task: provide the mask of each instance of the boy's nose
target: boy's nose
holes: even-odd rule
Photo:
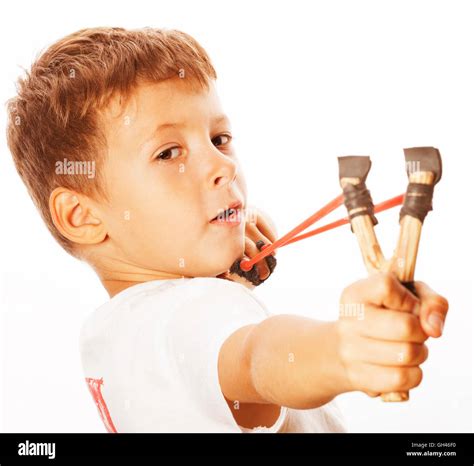
[[[218,151],[218,154],[214,154],[212,157],[211,166],[211,172],[210,179],[211,187],[216,187],[231,183],[236,180],[237,172],[237,164],[226,155]]]
[[[213,186],[221,186],[223,185],[232,183],[236,178],[236,173],[234,172],[233,176],[218,176],[214,178]]]

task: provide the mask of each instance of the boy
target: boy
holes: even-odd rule
[[[230,122],[222,110],[215,86],[216,73],[206,53],[194,39],[178,30],[99,28],[81,30],[55,43],[38,58],[27,77],[19,82],[18,96],[9,102],[8,142],[18,171],[52,234],[70,254],[91,264],[112,299],[89,316],[81,331],[81,355],[87,382],[108,432],[343,432],[345,427],[333,399],[341,393],[358,390],[371,396],[416,388],[422,377],[420,366],[427,358],[426,338],[440,336],[448,307],[447,301],[421,282],[416,283],[419,299],[404,288],[391,274],[378,274],[349,285],[341,294],[341,306],[363,305],[364,319],[342,313],[337,322],[322,322],[293,315],[272,315],[241,280],[228,272],[236,259],[257,254],[259,241],[270,243],[277,238],[271,221],[256,210],[251,221],[246,221],[247,199],[245,181],[233,149]],[[269,277],[269,268],[264,260],[258,267],[261,281]]]

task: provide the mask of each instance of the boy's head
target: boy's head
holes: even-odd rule
[[[225,271],[244,251],[244,219],[236,226],[209,221],[237,200],[246,203],[246,187],[232,144],[230,123],[223,112],[215,86],[216,73],[205,51],[192,37],[180,31],[151,29],[129,30],[118,28],[97,28],[82,30],[62,39],[45,51],[33,65],[27,76],[19,81],[18,96],[9,101],[8,141],[17,169],[51,233],[69,253],[90,263],[104,279],[132,281],[181,276],[215,276]]]

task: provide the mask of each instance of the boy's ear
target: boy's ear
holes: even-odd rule
[[[90,204],[86,196],[80,196],[64,187],[58,187],[51,192],[49,200],[49,207],[53,222],[60,233],[72,242],[80,244],[99,244],[106,238],[107,234],[105,224],[98,218],[93,215],[90,209]]]

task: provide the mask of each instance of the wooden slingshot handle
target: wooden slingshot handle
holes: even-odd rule
[[[347,156],[338,158],[339,164],[339,174],[340,184],[343,190],[344,200],[351,223],[351,228],[357,239],[367,271],[371,274],[387,269],[388,265],[377,239],[374,229],[374,226],[378,223],[373,213],[373,205],[370,196],[370,192],[367,190],[366,202],[358,206],[359,202],[353,202],[354,198],[360,197],[360,192],[366,189],[365,182],[371,167],[370,157],[366,156]]]
[[[438,150],[432,147],[417,147],[404,150],[407,174],[409,181],[404,203],[400,212],[400,231],[391,269],[405,286],[415,294],[413,283],[417,255],[422,226],[425,216],[431,208],[431,201],[434,185],[440,180],[442,172],[441,158]]]
[[[438,150],[433,147],[417,147],[404,150],[407,171],[409,182],[400,214],[400,231],[397,246],[393,257],[389,260],[385,259],[375,234],[374,227],[378,222],[373,214],[373,206],[370,194],[365,185],[365,181],[370,170],[371,165],[370,156],[353,156],[339,157],[339,174],[340,184],[343,190],[345,203],[351,223],[351,228],[357,238],[364,262],[369,274],[381,271],[392,271],[403,284],[416,295],[414,284],[414,274],[419,242],[423,221],[428,211],[432,209],[431,202],[434,186],[441,177],[442,169],[441,158]],[[408,401],[410,392],[393,392],[380,395],[383,401]]]

